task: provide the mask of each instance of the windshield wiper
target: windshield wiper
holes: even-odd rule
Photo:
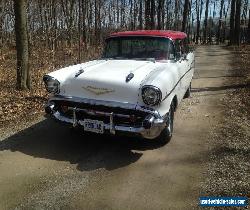
[[[111,60],[118,59],[116,60],[123,59],[128,59],[130,58],[119,56],[115,57],[103,57],[100,59]]]
[[[154,58],[133,58],[131,59],[138,60],[143,60],[150,61],[155,63],[156,61],[156,59]]]
[[[150,61],[154,63],[156,62],[156,59],[154,58],[146,58],[147,61]]]

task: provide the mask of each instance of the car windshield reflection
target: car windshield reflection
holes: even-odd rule
[[[105,47],[102,58],[111,59],[124,59],[145,60],[174,60],[174,49],[173,44],[171,40],[167,38],[157,37],[136,37],[132,36],[130,37],[115,37],[107,39]]]

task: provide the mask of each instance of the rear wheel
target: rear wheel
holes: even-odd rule
[[[171,140],[173,132],[173,128],[174,114],[174,106],[173,102],[172,102],[169,110],[167,122],[167,125],[162,132],[158,138],[157,136],[157,141],[161,143],[167,143]]]

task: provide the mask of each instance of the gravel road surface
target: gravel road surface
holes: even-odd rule
[[[0,142],[0,210],[17,209],[116,209],[169,209],[173,210],[188,209],[197,209],[198,200],[200,193],[200,184],[204,178],[203,173],[206,170],[203,163],[207,161],[209,154],[206,143],[211,131],[220,121],[223,111],[223,106],[219,103],[225,91],[225,87],[231,74],[229,63],[232,58],[230,52],[219,46],[198,47],[196,54],[196,70],[193,81],[192,92],[192,97],[184,100],[177,110],[174,125],[174,135],[171,141],[165,145],[160,145],[153,141],[145,141],[128,137],[101,136],[92,134],[71,133],[69,129],[43,117],[37,122],[31,122],[29,126],[14,134],[10,132],[2,136]]]

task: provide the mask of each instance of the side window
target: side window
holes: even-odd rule
[[[177,40],[175,41],[176,57],[177,60],[181,59],[181,58],[186,56],[190,51],[187,39],[183,39],[181,40]]]
[[[175,40],[175,56],[178,61],[181,57],[181,42],[180,41],[182,40]]]
[[[170,41],[168,47],[168,51],[167,49],[168,54],[167,59],[172,60],[176,59],[175,58],[174,45],[172,41]]]
[[[183,41],[183,51],[186,55],[187,54],[190,52],[189,45],[187,38],[186,37]]]

